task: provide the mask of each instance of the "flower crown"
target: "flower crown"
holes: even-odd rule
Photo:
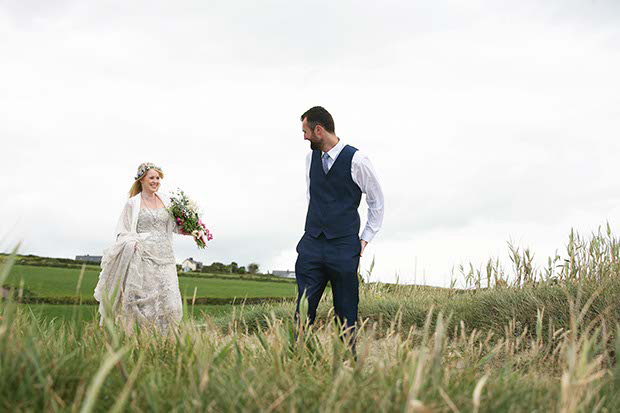
[[[149,170],[154,169],[160,171],[161,171],[161,168],[152,163],[148,162],[147,162],[140,164],[135,180],[138,180],[142,178]]]

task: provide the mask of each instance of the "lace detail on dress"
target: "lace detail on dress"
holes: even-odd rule
[[[182,319],[182,302],[178,282],[175,259],[171,243],[166,231],[169,224],[170,216],[165,208],[151,210],[140,209],[136,231],[140,234],[148,233],[142,244],[141,259],[138,265],[138,271],[134,274],[128,274],[124,290],[122,306],[122,317],[125,325],[131,328],[136,321],[142,325],[149,326],[166,333],[170,327],[175,325]]]
[[[141,209],[139,214],[137,226],[137,233],[147,233],[149,234],[144,241],[143,258],[149,258],[160,264],[166,264],[175,263],[174,254],[171,243],[167,235],[167,226],[171,218],[168,212],[163,208],[153,210]]]

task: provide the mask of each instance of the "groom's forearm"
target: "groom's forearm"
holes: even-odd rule
[[[360,238],[370,243],[374,237],[380,230],[382,226],[383,222],[384,210],[384,206],[383,197],[377,197],[373,199],[368,199],[368,195],[367,198],[368,210],[367,217],[367,221],[361,236]]]
[[[367,228],[365,228],[360,237],[360,240],[362,240],[366,242],[367,243],[371,242],[375,235],[375,233]]]
[[[360,239],[364,240],[368,243],[372,241],[381,228],[382,224],[383,216],[383,211],[372,211],[369,207],[368,214],[368,220],[361,234]]]

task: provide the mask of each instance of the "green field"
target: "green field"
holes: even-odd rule
[[[245,298],[290,298],[296,296],[296,284],[292,282],[241,279],[232,275],[228,276],[201,274],[197,278],[184,275],[178,278],[182,295],[191,300],[196,288],[196,297],[204,299],[237,299],[238,305],[225,304],[211,305],[198,304],[194,305],[186,304],[184,309],[191,318],[201,318],[205,316],[219,317],[231,313],[236,306],[239,310]],[[86,268],[78,292],[77,288],[81,269],[19,265],[15,265],[7,279],[3,284],[9,287],[23,287],[33,298],[54,298],[79,297],[93,301],[93,292],[98,279],[99,268],[91,266]],[[84,321],[91,321],[97,317],[97,305],[53,304],[20,304],[20,308],[42,320],[70,321],[76,319]]]
[[[92,299],[94,290],[98,280],[99,270],[91,268],[85,271],[79,291],[76,291],[80,272],[80,269],[44,267],[21,265],[16,265],[4,285],[19,287],[23,281],[23,287],[37,297],[72,297],[79,296],[86,299]],[[192,297],[196,288],[196,297],[221,298],[240,298],[271,297],[275,298],[292,297],[296,296],[296,284],[292,282],[260,281],[237,279],[208,278],[204,277],[196,278],[184,276],[178,278],[181,292],[184,296]]]

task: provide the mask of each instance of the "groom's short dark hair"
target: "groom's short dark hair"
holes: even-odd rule
[[[309,127],[313,130],[317,125],[321,125],[327,132],[331,133],[335,133],[335,126],[334,121],[330,113],[324,108],[320,106],[315,106],[306,111],[301,117],[301,121],[307,118],[307,123]]]

